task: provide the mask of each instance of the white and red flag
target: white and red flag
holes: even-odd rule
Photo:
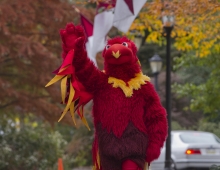
[[[94,24],[93,24],[81,14],[80,13],[81,19],[81,23],[83,26],[87,35],[88,39],[86,45],[88,55],[92,61],[96,64],[96,54],[104,49],[106,42],[106,37],[112,26],[114,26],[119,30],[125,33],[128,31],[132,23],[136,17],[147,0],[109,0],[109,3],[104,3],[100,2],[97,6],[97,8],[96,15],[94,20]]]
[[[88,56],[94,63],[96,65],[97,65],[96,58],[96,57],[92,55],[92,51],[93,37],[93,24],[84,16],[80,13],[80,17],[81,25],[84,27],[85,33],[87,37],[86,44],[85,44]]]
[[[97,52],[99,52],[103,50],[105,46],[106,42],[106,38],[107,34],[112,27],[113,23],[114,14],[113,13],[113,9],[115,5],[115,3],[102,3],[100,2],[97,7],[97,13],[94,20],[93,38],[92,49],[92,56],[96,56]]]
[[[117,29],[125,33],[128,31],[132,23],[140,11],[143,6],[146,2],[148,0],[117,0],[115,7],[114,17],[113,24]]]

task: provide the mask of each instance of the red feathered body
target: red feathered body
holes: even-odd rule
[[[105,61],[104,66],[105,73],[97,69],[87,56],[84,46],[84,37],[81,28],[74,32],[80,37],[73,44],[75,54],[73,62],[76,76],[80,82],[84,85],[86,91],[93,95],[93,112],[95,131],[95,139],[93,149],[93,155],[96,159],[96,152],[99,152],[101,167],[102,170],[119,170],[123,167],[123,162],[127,160],[131,160],[137,164],[142,170],[146,160],[149,164],[153,160],[159,157],[160,149],[163,145],[167,134],[167,125],[165,109],[161,106],[159,98],[152,85],[148,80],[137,89],[132,89],[131,95],[126,95],[126,93],[121,86],[114,86],[114,83],[110,80],[111,78],[118,82],[124,82],[126,87],[130,86],[129,81],[133,80],[136,81],[135,77],[142,72],[136,56],[136,48],[133,42],[124,37],[118,37],[108,41],[107,45],[103,52],[103,56]],[[67,43],[71,43],[69,39]]]

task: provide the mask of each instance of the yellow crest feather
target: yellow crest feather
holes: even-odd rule
[[[139,73],[135,75],[135,78],[132,78],[128,83],[128,87],[126,84],[123,80],[118,79],[114,77],[109,77],[108,79],[108,83],[113,85],[112,86],[112,87],[117,88],[121,88],[124,93],[126,97],[132,97],[133,93],[133,90],[137,90],[140,89],[141,85],[147,84],[146,83],[146,81],[150,81],[150,78],[148,76],[141,74],[143,73]]]

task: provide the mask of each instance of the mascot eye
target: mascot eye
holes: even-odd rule
[[[121,44],[125,46],[128,47],[128,44],[125,42],[124,42]]]
[[[106,50],[110,48],[110,45],[106,45],[105,49],[106,47]]]

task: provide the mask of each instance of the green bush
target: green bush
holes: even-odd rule
[[[207,131],[213,133],[217,136],[220,137],[220,123],[206,122],[201,120],[198,125],[198,130],[203,131]]]
[[[214,165],[213,164],[210,168],[210,170],[220,170],[220,166]]]
[[[90,117],[86,117],[88,121],[91,131],[90,131],[83,125],[82,124],[77,127],[79,128],[73,128],[74,130],[74,132],[71,140],[66,148],[66,154],[70,159],[71,157],[70,162],[71,162],[70,167],[77,167],[86,166],[90,166],[93,164],[92,161],[92,145],[94,137],[94,129],[91,120],[93,119]],[[90,116],[89,114],[88,116]]]
[[[200,120],[197,124],[191,127],[182,127],[178,122],[174,121],[172,121],[172,130],[193,130],[204,131],[213,133],[217,136],[220,137],[220,123],[208,122],[204,120]]]
[[[57,169],[57,165],[56,165],[58,158],[62,157],[64,151],[64,147],[68,143],[62,138],[61,134],[57,131],[53,131],[52,129],[48,124],[36,122],[23,122],[18,123],[11,118],[7,117],[7,119],[1,119],[0,122],[0,165],[0,169],[9,170],[48,170]]]

